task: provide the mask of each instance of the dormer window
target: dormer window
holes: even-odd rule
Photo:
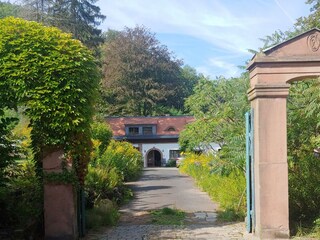
[[[139,127],[128,127],[128,135],[139,135]]]
[[[126,128],[126,135],[132,136],[143,135],[143,136],[154,135],[156,134],[156,126],[154,125],[127,125]]]
[[[152,135],[153,133],[153,127],[151,126],[144,126],[146,127],[142,127],[142,134],[145,135]]]
[[[171,132],[175,132],[177,130],[172,126],[171,126],[167,128],[166,131]]]

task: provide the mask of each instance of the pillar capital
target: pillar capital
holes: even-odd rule
[[[252,101],[257,98],[287,98],[287,97],[289,93],[290,84],[276,84],[272,85],[266,84],[256,84],[247,91],[248,97],[249,100]]]

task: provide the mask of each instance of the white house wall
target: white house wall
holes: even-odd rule
[[[162,162],[167,163],[170,157],[170,155],[169,151],[172,150],[179,150],[180,148],[179,144],[177,143],[157,143],[153,144],[147,143],[143,143],[141,144],[133,144],[134,147],[139,147],[144,159],[144,167],[147,167],[147,155],[149,151],[154,149],[159,150],[162,156]]]

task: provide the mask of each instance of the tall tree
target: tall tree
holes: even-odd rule
[[[21,0],[15,2],[20,6],[20,10],[17,16],[25,19],[44,23],[45,21],[46,23],[46,18],[48,17],[47,12],[48,14],[48,8],[51,6],[52,2],[51,0]]]
[[[0,2],[0,19],[3,18],[10,16],[15,16],[15,17],[19,16],[20,10],[21,10],[20,6],[7,2]]]
[[[182,109],[184,97],[188,96],[191,88],[188,84],[192,85],[193,79],[182,78],[182,61],[174,58],[171,52],[155,38],[154,34],[144,27],[138,26],[132,29],[126,28],[120,32],[111,31],[106,37],[107,41],[103,47],[103,70],[104,76],[103,83],[104,91],[103,95],[107,107],[106,112],[110,115],[140,115],[145,116],[150,115],[161,114],[170,108]],[[185,81],[189,81],[187,85]]]
[[[101,34],[101,30],[97,28],[106,17],[100,12],[100,8],[94,4],[99,0],[20,0],[20,4],[22,7],[22,11],[20,11],[19,16],[25,19],[44,23],[44,24],[57,27],[66,32],[72,33],[73,37],[83,42],[87,46],[91,48],[96,47],[103,41]]]
[[[50,17],[49,22],[50,24],[59,28],[67,32],[71,32],[75,38],[81,41],[89,47],[95,47],[104,40],[101,35],[101,30],[97,28],[106,17],[100,12],[100,8],[94,4],[99,0],[53,0],[52,5],[48,13]]]
[[[310,5],[311,5],[310,11],[312,12],[307,16],[305,17],[300,17],[295,24],[295,27],[299,29],[302,32],[306,31],[313,28],[320,28],[320,1],[318,0],[307,0],[306,3]]]

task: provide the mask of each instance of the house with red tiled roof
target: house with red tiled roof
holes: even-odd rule
[[[144,157],[144,166],[147,167],[163,166],[171,159],[177,159],[180,155],[180,147],[178,143],[179,134],[185,127],[189,123],[193,122],[195,119],[191,116],[159,116],[155,117],[112,117],[106,118],[107,123],[109,124],[112,130],[114,140],[124,140],[130,142],[141,152]]]

